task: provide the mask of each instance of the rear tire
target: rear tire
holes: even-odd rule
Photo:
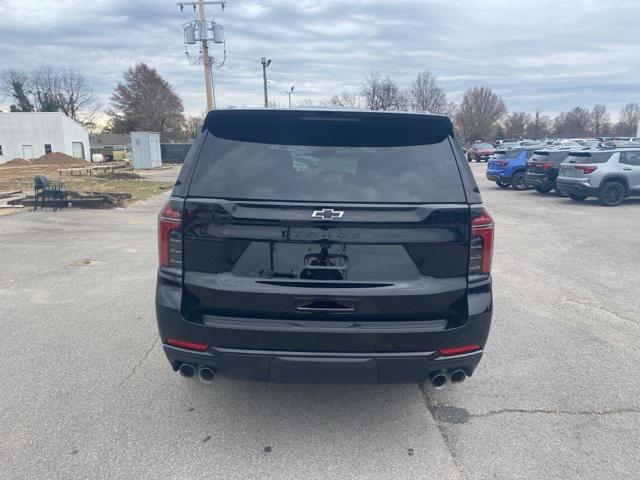
[[[508,188],[510,185],[510,183],[501,182],[499,181],[495,181],[496,185],[501,188],[504,189]]]
[[[513,188],[516,190],[521,191],[525,190],[529,188],[525,181],[525,173],[524,171],[520,171],[515,174],[513,178],[511,183]]]
[[[584,201],[587,197],[587,195],[581,194],[568,194],[569,198],[570,198],[575,201]]]
[[[549,188],[537,187],[535,189],[538,193],[545,194],[549,193],[552,189],[553,188]]]
[[[615,181],[611,181],[606,183],[600,190],[599,197],[599,201],[601,205],[606,206],[616,206],[623,202],[626,196],[626,189],[624,185],[619,182]]]

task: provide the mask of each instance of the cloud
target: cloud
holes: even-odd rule
[[[283,106],[288,101],[284,90],[295,81],[294,101],[308,98],[318,102],[344,90],[358,88],[364,76],[372,70],[394,78],[402,87],[408,87],[419,71],[430,69],[453,100],[459,101],[465,89],[478,85],[487,85],[504,97],[510,110],[532,110],[539,107],[549,115],[579,105],[605,104],[614,112],[630,101],[640,101],[640,63],[638,57],[640,2],[603,0],[564,2],[545,0],[484,0],[395,0],[230,0],[224,12],[214,6],[208,6],[208,14],[224,25],[227,42],[227,63],[214,73],[217,99],[221,106],[260,106],[262,102],[262,73],[259,58],[265,55],[273,60],[268,70],[270,98]],[[175,88],[184,101],[187,112],[194,114],[204,109],[202,67],[189,65],[184,54],[181,25],[195,17],[190,7],[181,12],[173,0],[0,0],[0,16],[4,21],[0,33],[0,56],[3,68],[33,69],[43,63],[73,66],[87,74],[105,106],[123,71],[139,61],[153,65]],[[221,48],[215,47],[215,56],[222,56]]]

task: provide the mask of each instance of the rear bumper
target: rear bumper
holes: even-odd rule
[[[536,188],[551,189],[555,187],[555,179],[550,179],[547,175],[531,174],[525,174],[525,183],[530,186]]]
[[[486,178],[491,181],[505,183],[510,183],[511,181],[511,177],[507,177],[500,174],[491,172],[487,172],[486,174]]]
[[[483,353],[479,351],[453,357],[442,357],[435,351],[392,353],[344,353],[340,354],[315,352],[279,351],[260,351],[211,347],[204,354],[163,344],[164,351],[173,369],[177,370],[182,363],[206,366],[213,369],[217,374],[232,379],[265,382],[300,383],[339,383],[352,384],[407,383],[424,381],[432,371],[463,369],[468,376],[472,375]]]
[[[234,379],[271,382],[314,383],[406,383],[426,380],[433,371],[463,369],[468,376],[472,375],[482,355],[482,350],[462,355],[443,357],[437,351],[443,348],[474,344],[485,347],[490,327],[492,311],[491,281],[469,290],[468,302],[470,315],[463,325],[448,329],[445,322],[362,322],[288,321],[269,319],[233,319],[209,316],[200,323],[185,320],[180,311],[182,288],[177,284],[168,283],[159,277],[156,294],[156,308],[158,325],[165,353],[173,369],[177,370],[182,363],[208,366],[222,376]],[[167,338],[200,343],[209,346],[205,352],[197,352],[165,344]]]
[[[555,182],[557,187],[563,194],[568,195],[572,194],[590,196],[598,196],[598,189],[594,188],[589,185],[585,184],[580,181],[568,181],[559,179]]]

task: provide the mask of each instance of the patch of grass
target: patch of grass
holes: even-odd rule
[[[56,177],[50,176],[52,180],[62,180],[68,190],[73,190],[81,192],[129,193],[133,196],[128,202],[145,199],[161,193],[172,187],[173,184],[169,182],[159,182],[140,179],[111,179],[88,176],[78,177]],[[27,194],[33,193],[33,179],[23,177],[3,180],[0,180],[0,191],[6,191],[21,190]]]
[[[170,188],[174,184],[167,182],[158,182],[139,179],[109,179],[90,177],[77,177],[73,179],[65,181],[65,185],[68,190],[76,190],[82,192],[130,193],[132,197],[130,201],[134,201],[148,198],[158,194]]]

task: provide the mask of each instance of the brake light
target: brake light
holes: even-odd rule
[[[455,347],[440,349],[439,352],[441,356],[449,356],[458,355],[475,351],[481,350],[480,345],[474,344],[468,345],[463,346]]]
[[[597,168],[597,166],[578,166],[574,168],[576,168],[580,170],[585,174],[590,174],[594,172]]]
[[[165,343],[168,345],[197,351],[202,352],[206,351],[209,347],[207,345],[195,342],[189,342],[175,339],[171,338],[167,338]]]
[[[471,231],[470,257],[469,262],[469,275],[489,274],[491,270],[494,230],[494,223],[492,218],[484,207],[482,207],[472,210]]]
[[[181,270],[182,264],[182,238],[181,234],[182,220],[182,211],[173,209],[169,199],[162,207],[159,215],[158,230],[159,263],[161,267],[177,268]]]
[[[501,160],[497,161],[498,164],[503,167],[508,165],[509,163],[509,161],[505,160]]]

